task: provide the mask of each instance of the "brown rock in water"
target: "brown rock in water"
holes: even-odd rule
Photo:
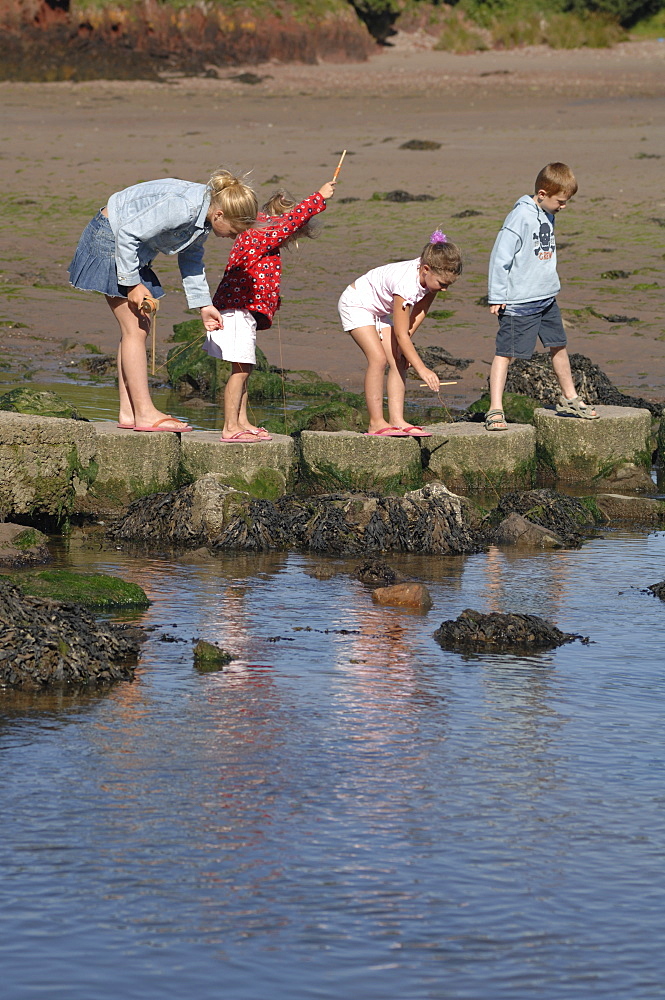
[[[383,605],[392,605],[409,608],[423,612],[428,612],[433,605],[429,591],[425,585],[415,582],[397,584],[386,587],[379,587],[373,590],[372,599],[375,603]]]
[[[535,524],[519,514],[513,512],[498,525],[494,538],[497,544],[525,547],[550,548],[560,548],[565,546],[565,542],[556,534],[543,526]]]
[[[11,568],[43,564],[49,562],[51,558],[47,545],[47,537],[36,529],[12,523],[0,523],[0,567]]]

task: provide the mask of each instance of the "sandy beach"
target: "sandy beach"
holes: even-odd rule
[[[663,320],[665,109],[665,43],[627,43],[607,51],[556,51],[537,49],[458,56],[433,51],[417,36],[403,36],[365,64],[271,65],[245,67],[261,80],[254,84],[237,79],[243,69],[218,70],[219,77],[170,77],[159,83],[141,81],[0,85],[3,110],[0,316],[3,344],[0,358],[5,374],[29,372],[35,380],[52,381],[93,347],[114,353],[118,336],[112,316],[100,296],[75,292],[68,285],[66,269],[83,226],[115,189],[163,175],[203,181],[217,164],[250,173],[261,202],[280,184],[302,198],[330,177],[342,149],[348,149],[336,196],[324,215],[321,236],[286,254],[279,324],[258,341],[272,363],[314,370],[354,390],[362,387],[361,353],[340,330],[335,303],[347,282],[375,265],[416,256],[437,225],[465,250],[465,272],[419,331],[419,344],[435,344],[474,362],[445,394],[452,405],[468,404],[484,390],[494,345],[495,322],[483,305],[489,254],[500,223],[519,196],[531,192],[537,170],[548,161],[561,159],[573,166],[580,192],[557,220],[561,305],[568,325],[569,349],[592,357],[622,390],[654,400],[665,400],[665,327]],[[154,265],[168,293],[159,315],[160,353],[164,357],[172,324],[188,317],[175,262],[159,257]],[[210,238],[205,258],[212,291],[222,274],[231,243]],[[393,203],[372,196],[395,190],[432,196],[433,200]],[[436,150],[401,149],[413,138],[441,144]],[[412,381],[408,392],[422,393]]]

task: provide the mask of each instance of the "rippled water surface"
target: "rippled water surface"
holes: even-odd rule
[[[155,603],[136,619],[152,628],[135,681],[101,696],[39,698],[3,694],[0,850],[0,953],[4,997],[74,1000],[320,1000],[350,1000],[655,998],[663,996],[665,917],[665,838],[663,645],[665,604],[641,589],[664,578],[665,535],[615,532],[574,550],[524,556],[498,550],[464,559],[390,558],[390,562],[429,584],[436,608],[426,617],[373,605],[368,590],[347,575],[354,564],[299,556],[148,559],[71,549],[62,559],[82,568],[114,572],[143,585]],[[467,608],[540,613],[563,629],[592,637],[539,656],[463,656],[441,650],[431,637],[435,627]],[[192,668],[192,638],[219,642],[239,657],[224,673],[200,675]]]

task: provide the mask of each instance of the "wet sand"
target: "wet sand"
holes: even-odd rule
[[[47,381],[74,373],[87,344],[112,353],[118,341],[114,322],[101,297],[69,289],[66,268],[83,226],[111,192],[141,180],[170,175],[204,181],[216,164],[251,172],[261,202],[280,184],[302,198],[329,178],[343,148],[348,150],[335,198],[324,215],[322,236],[286,254],[279,324],[258,339],[271,362],[291,368],[310,368],[355,390],[362,386],[361,353],[340,330],[335,303],[346,283],[372,266],[416,255],[438,225],[465,250],[466,273],[434,308],[452,315],[427,318],[417,342],[437,345],[474,362],[444,396],[453,406],[469,403],[484,389],[494,346],[495,321],[481,304],[490,249],[503,218],[519,196],[530,192],[537,169],[550,160],[565,160],[575,169],[581,191],[557,221],[562,308],[568,324],[569,348],[594,359],[622,390],[656,400],[665,399],[663,299],[665,244],[665,197],[662,183],[665,154],[665,43],[630,43],[609,51],[554,52],[544,49],[456,56],[420,48],[417,38],[403,38],[365,64],[246,67],[263,78],[256,86],[230,79],[242,70],[220,70],[221,79],[172,77],[162,83],[114,82],[0,85],[3,109],[0,310],[4,383],[16,372]],[[168,293],[159,314],[160,350],[165,355],[171,325],[188,317],[175,263],[160,256],[154,265]],[[209,283],[214,291],[231,244],[211,237],[206,254]],[[397,189],[434,196],[434,201],[397,204],[372,199],[373,194]],[[437,150],[400,149],[411,138],[440,142]],[[411,381],[410,396],[424,393]],[[620,270],[628,277],[601,277]]]

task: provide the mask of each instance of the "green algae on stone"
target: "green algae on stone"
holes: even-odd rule
[[[0,396],[0,410],[45,417],[53,417],[78,420],[87,422],[87,418],[83,417],[75,408],[55,392],[38,390],[28,387],[20,387],[9,391]]]
[[[215,644],[203,640],[199,640],[194,647],[194,667],[201,673],[215,672],[220,670],[235,658],[230,653]]]
[[[25,593],[32,596],[76,603],[91,608],[108,610],[114,608],[146,608],[151,603],[142,588],[137,585],[107,574],[88,574],[59,569],[51,569],[29,574],[13,574],[9,576],[10,581]]]

